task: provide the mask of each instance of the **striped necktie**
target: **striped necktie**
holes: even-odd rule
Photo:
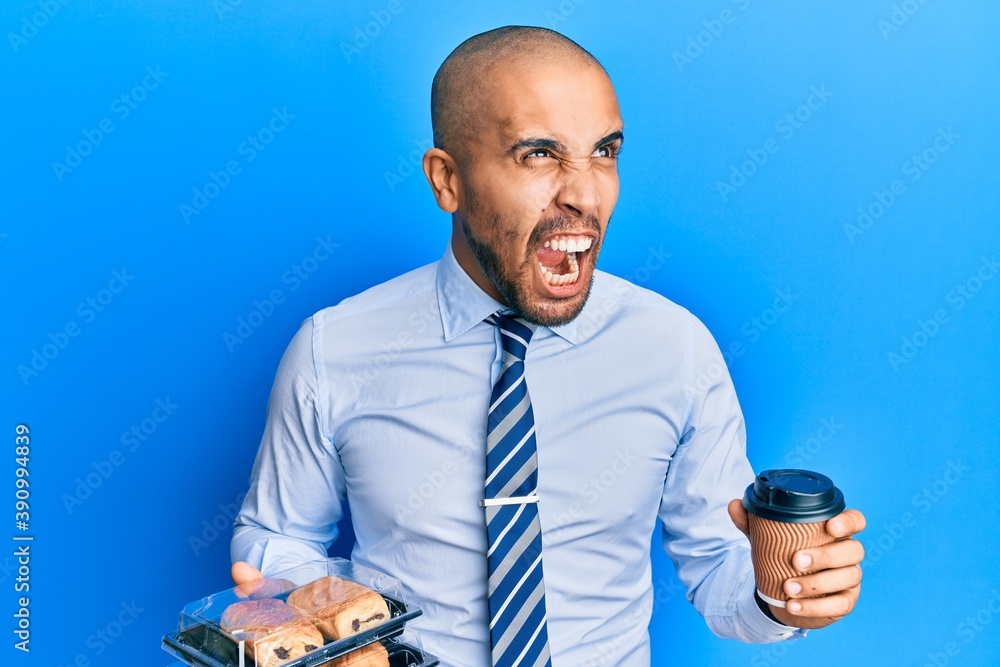
[[[536,326],[513,316],[496,312],[485,320],[500,328],[503,361],[500,375],[493,389],[488,416],[487,439],[487,475],[484,501],[489,546],[488,551],[490,630],[493,667],[551,667],[547,632],[541,557],[542,545],[537,503],[537,463],[534,419],[524,375],[524,355]]]

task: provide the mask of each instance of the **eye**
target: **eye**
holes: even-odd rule
[[[526,154],[525,154],[524,158],[545,157],[550,157],[551,155],[547,149],[534,149]]]
[[[606,145],[602,146],[595,151],[595,155],[598,157],[607,158],[616,158],[619,152],[617,147],[613,145]]]

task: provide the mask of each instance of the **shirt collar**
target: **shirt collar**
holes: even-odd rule
[[[437,297],[446,343],[470,330],[491,314],[506,307],[487,294],[478,286],[458,263],[449,240],[443,257],[438,266],[436,281]],[[567,324],[549,329],[573,345],[577,343],[577,319]]]

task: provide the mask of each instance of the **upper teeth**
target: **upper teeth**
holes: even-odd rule
[[[560,236],[548,240],[544,243],[544,247],[567,252],[582,252],[587,250],[591,247],[593,239],[588,236]]]

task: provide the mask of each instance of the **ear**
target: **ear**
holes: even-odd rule
[[[453,157],[442,149],[436,148],[430,148],[423,156],[422,166],[426,178],[431,187],[439,208],[448,213],[453,213],[458,209],[460,181],[457,164]]]

